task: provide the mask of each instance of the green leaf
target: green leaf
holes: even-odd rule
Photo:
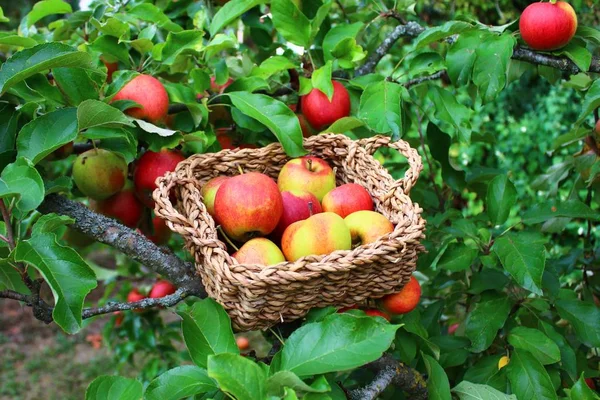
[[[488,186],[486,201],[488,216],[493,225],[501,225],[505,223],[509,216],[511,208],[515,205],[517,198],[517,192],[513,183],[509,180],[507,175],[499,175],[491,181]]]
[[[62,0],[42,0],[44,1],[39,1],[34,4],[32,10],[27,14],[26,18],[28,27],[33,25],[37,22],[45,17],[50,15],[71,13],[72,9],[70,4]]]
[[[445,371],[433,357],[423,354],[423,360],[428,373],[427,387],[428,391],[428,399],[433,400],[451,400],[450,385]]]
[[[471,341],[471,346],[470,351],[479,353],[487,349],[493,342],[496,337],[498,330],[503,327],[511,309],[511,304],[509,299],[504,294],[500,296],[477,303],[467,317],[465,334]]]
[[[267,59],[261,63],[259,67],[255,67],[252,71],[252,76],[257,76],[261,78],[266,79],[279,72],[288,70],[296,68],[296,65],[290,61],[287,57],[281,56],[272,56]]]
[[[316,393],[322,393],[328,391],[328,389],[320,389],[311,387],[303,381],[295,374],[289,371],[279,371],[268,378],[266,382],[266,389],[267,395],[274,396],[283,396],[286,387],[293,389],[297,392]]]
[[[401,113],[402,107],[402,96],[407,93],[406,89],[401,85],[387,81],[380,81],[368,85],[361,96],[358,114],[358,118],[362,119],[370,129],[378,133],[387,133],[391,132],[399,138],[403,130]]]
[[[382,353],[389,348],[400,325],[393,325],[375,318],[344,314],[332,314],[320,322],[306,324],[297,330],[288,338],[281,353],[281,362],[279,370],[285,370],[292,371],[300,377],[336,371],[342,371],[358,367],[381,357]]]
[[[543,244],[537,243],[531,243],[527,236],[520,233],[514,233],[510,232],[498,238],[497,238],[493,246],[493,250],[499,258],[502,264],[520,286],[536,294],[542,295],[542,278],[545,266],[546,254]]]
[[[231,33],[227,35],[218,33],[213,38],[204,49],[206,53],[205,58],[210,59],[216,54],[222,51],[229,49],[233,49],[237,48],[238,42],[236,37]]]
[[[0,9],[0,23],[5,23],[10,21],[10,19],[4,16],[4,12],[1,6]]]
[[[329,61],[322,67],[314,71],[311,79],[312,87],[319,90],[326,95],[330,103],[334,93],[333,83],[331,78],[332,76],[332,62]]]
[[[92,270],[75,250],[57,243],[55,234],[38,234],[27,240],[19,242],[14,252],[14,257],[16,261],[25,263],[37,269],[51,288],[55,301],[55,306],[53,312],[54,321],[67,333],[76,333],[81,328],[82,320],[81,315],[84,299],[91,290],[97,286],[96,276]]]
[[[116,18],[110,17],[112,18],[108,18],[102,22],[99,21],[95,18],[91,18],[91,24],[95,27],[101,32],[106,35],[113,36],[120,39],[124,36],[129,33],[129,25],[126,23],[121,21]]]
[[[76,108],[64,108],[41,116],[23,126],[18,136],[17,141],[18,156],[29,159],[34,164],[36,164],[57,149],[66,144],[76,139],[78,130],[77,127]]]
[[[86,100],[99,98],[99,88],[90,77],[85,69],[79,68],[55,68],[53,71],[53,75],[56,83],[62,92],[68,99],[72,105],[77,105]]]
[[[474,275],[471,281],[471,285],[469,288],[468,293],[475,294],[479,294],[486,290],[500,290],[504,289],[509,282],[509,278],[507,278],[505,274],[500,271],[494,269],[484,268],[483,270]]]
[[[367,52],[363,50],[362,46],[358,45],[356,39],[352,38],[346,38],[337,44],[333,50],[332,49],[331,55],[336,59],[339,66],[344,69],[350,69],[354,68],[357,64],[367,56]]]
[[[5,45],[12,46],[23,47],[27,48],[32,47],[38,44],[38,42],[32,38],[27,37],[23,37],[13,33],[7,32],[0,32],[0,45]],[[1,9],[0,12],[1,15]]]
[[[214,381],[208,376],[207,370],[196,366],[186,365],[185,366],[177,367],[167,371],[151,381],[146,389],[144,397],[147,400],[177,400],[199,394],[213,391],[218,389]]]
[[[172,32],[179,32],[183,30],[183,28],[177,24],[171,21],[171,19],[158,7],[149,3],[142,3],[130,9],[127,13],[129,16],[136,17],[144,21],[156,24],[162,28]]]
[[[355,117],[344,117],[339,119],[323,131],[329,133],[344,133],[365,125],[363,121]]]
[[[528,352],[520,349],[515,349],[511,355],[510,362],[506,367],[512,390],[519,400],[556,400],[557,397],[549,375],[541,363]]]
[[[187,30],[186,31],[176,32],[170,32],[167,37],[165,45],[162,49],[162,63],[166,65],[170,65],[174,64],[178,55],[183,54],[198,54],[204,48],[203,41],[203,31]]]
[[[595,80],[587,92],[583,103],[581,109],[582,110],[575,124],[578,125],[585,121],[596,108],[600,107],[600,80]]]
[[[327,17],[332,6],[333,2],[332,0],[323,0],[323,4],[319,6],[311,22],[311,31],[309,43],[312,43],[319,31],[321,26]]]
[[[259,77],[253,76],[248,77],[244,77],[237,79],[230,85],[225,89],[226,93],[239,91],[250,92],[254,92],[260,90],[269,90],[269,86],[268,82],[264,79]]]
[[[15,206],[21,213],[25,213],[35,209],[40,205],[44,197],[44,187],[42,179],[38,172],[29,161],[23,158],[19,158],[13,163],[5,167],[0,176],[0,199],[8,197],[15,197],[19,199],[15,202]]]
[[[473,70],[473,81],[479,89],[479,93],[484,103],[494,100],[498,93],[504,88],[506,84],[509,60],[511,59],[516,41],[515,37],[511,34],[506,34],[502,35],[488,35],[476,48],[476,58]]]
[[[589,70],[592,60],[592,54],[587,49],[585,43],[579,40],[573,40],[558,51],[558,55],[564,55],[574,62],[580,70],[585,72]]]
[[[543,333],[536,329],[521,327],[514,327],[508,336],[508,342],[515,348],[529,351],[542,365],[552,364],[560,361],[560,351],[557,345]]]
[[[437,266],[444,269],[454,272],[463,271],[468,269],[476,258],[479,253],[477,249],[470,248],[463,243],[451,243],[447,247],[442,256],[438,261]]]
[[[413,58],[410,62],[409,70],[411,77],[415,77],[424,74],[432,74],[446,68],[444,60],[441,55],[435,52],[424,52],[419,54]]]
[[[600,309],[597,308],[594,303],[575,299],[562,299],[556,301],[556,307],[561,318],[570,322],[578,337],[583,343],[590,347],[600,347]]]
[[[285,39],[294,44],[307,48],[310,46],[311,32],[311,27],[309,19],[303,14],[292,0],[272,0],[271,5],[271,9],[273,24],[277,30]]]
[[[138,400],[142,399],[143,389],[142,383],[134,379],[127,378],[120,376],[100,376],[91,382],[86,391],[85,400]]]
[[[598,212],[594,211],[582,202],[576,199],[570,199],[559,203],[555,200],[535,204],[523,214],[522,222],[526,224],[535,224],[547,221],[552,218],[562,217],[586,219],[600,221],[600,216]]]
[[[325,61],[333,60],[332,50],[333,51],[339,43],[348,38],[354,39],[364,26],[364,23],[360,22],[356,22],[352,24],[341,24],[333,27],[328,31],[323,40],[323,44],[322,44]]]
[[[580,377],[573,386],[569,392],[569,396],[571,400],[596,400],[600,399],[600,396],[590,389],[585,381],[583,372]]]
[[[191,357],[196,365],[206,368],[208,357],[213,354],[228,353],[239,354],[239,350],[236,344],[231,325],[230,319],[222,306],[210,298],[196,302],[190,309],[179,313],[182,318],[182,329],[183,337]]]
[[[25,294],[29,294],[30,292],[23,282],[20,274],[15,267],[11,265],[8,259],[0,259],[0,289],[7,289],[19,292]]]
[[[220,389],[238,400],[254,400],[267,398],[265,396],[267,373],[259,365],[247,358],[236,354],[217,354],[208,357],[208,375],[218,383]]]
[[[442,25],[424,30],[417,38],[414,44],[416,50],[417,49],[422,48],[432,43],[445,38],[453,35],[458,34],[472,27],[470,24],[462,21],[448,21]]]
[[[463,381],[452,389],[452,392],[457,395],[460,400],[517,400],[516,395],[507,395],[488,385],[479,384]]]
[[[95,100],[86,100],[79,105],[77,109],[77,119],[80,131],[92,128],[103,127],[117,127],[125,125],[126,126],[134,126],[133,122],[122,112],[118,109],[101,101]]]
[[[210,35],[213,36],[222,29],[222,28],[230,23],[252,8],[265,2],[267,0],[231,0],[224,5],[213,17],[209,29]]]
[[[600,30],[594,28],[590,26],[585,26],[580,24],[577,28],[576,36],[584,39],[596,45],[600,45]]]
[[[32,229],[31,235],[34,236],[41,235],[47,233],[54,233],[64,227],[76,221],[68,216],[59,215],[52,213],[43,215],[37,220]]]
[[[446,90],[437,86],[429,85],[428,95],[430,100],[433,102],[435,107],[434,116],[446,126],[444,131],[452,135],[456,135],[460,140],[467,143],[470,142],[471,132],[470,120],[471,116],[471,110],[458,102],[456,98],[453,94]]]
[[[476,50],[482,42],[484,37],[489,34],[483,30],[472,30],[460,34],[456,42],[452,44],[446,56],[447,71],[450,78],[454,85],[459,86],[464,86],[468,84],[471,79],[476,58],[477,57]]]
[[[266,95],[243,92],[233,92],[227,94],[231,100],[233,105],[246,115],[257,120],[266,126],[277,138],[282,145],[287,155],[291,157],[296,157],[307,154],[302,145],[302,134],[299,122],[296,116],[285,104]]]
[[[46,43],[16,53],[3,64],[0,70],[0,94],[4,93],[7,89],[19,82],[37,73],[60,67],[73,67],[90,68],[91,60],[90,54],[78,51],[70,46],[60,43]]]
[[[539,319],[539,324],[540,328],[550,339],[554,341],[560,350],[560,355],[562,367],[574,381],[577,377],[577,365],[576,356],[574,350],[564,337],[551,325]]]

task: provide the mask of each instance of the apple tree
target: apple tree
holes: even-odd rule
[[[0,298],[22,302],[37,319],[76,335],[90,318],[107,320],[106,338],[124,361],[143,351],[151,358],[137,380],[108,372],[89,384],[86,399],[427,399],[598,399],[600,335],[600,211],[600,106],[599,9],[593,0],[572,0],[573,13],[551,15],[562,2],[543,2],[538,14],[520,24],[518,18],[531,1],[293,0],[93,0],[80,9],[76,2],[46,0],[7,4],[0,12]],[[423,157],[424,170],[410,197],[422,207],[428,230],[415,275],[423,290],[418,308],[387,320],[357,309],[338,314],[336,307],[313,309],[306,317],[257,333],[265,349],[248,351],[236,341],[227,312],[207,295],[183,242],[154,215],[151,194],[155,179],[187,156],[230,148],[256,148],[278,140],[291,158],[304,155],[303,134],[338,133],[357,139],[381,134],[408,141]],[[394,177],[403,176],[406,160],[387,150],[375,155]],[[320,121],[310,114],[307,95],[315,90],[331,104]],[[549,18],[570,36],[552,45],[551,28],[540,28]],[[94,253],[108,248],[115,265],[109,269],[94,262]],[[166,279],[149,294],[137,291],[136,282]],[[178,315],[178,327],[163,323],[155,308]],[[348,92],[349,109],[339,114],[338,88]],[[85,299],[98,286],[103,288],[100,300]],[[380,308],[374,299],[360,308]]]

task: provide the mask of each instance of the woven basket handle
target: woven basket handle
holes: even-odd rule
[[[417,151],[409,145],[406,141],[400,140],[392,142],[390,137],[379,135],[372,137],[358,140],[358,145],[364,147],[367,152],[372,155],[380,148],[385,146],[396,150],[405,157],[406,157],[409,165],[404,177],[397,182],[401,185],[405,194],[408,195],[416,183],[417,180],[423,167],[421,158]]]

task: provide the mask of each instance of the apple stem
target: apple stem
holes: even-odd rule
[[[225,239],[228,244],[235,249],[236,252],[240,250],[239,249],[231,240],[226,234],[220,225],[217,228],[222,235]]]
[[[238,163],[237,166],[238,170],[240,173],[240,175],[243,175],[244,174],[244,170],[243,169]]]
[[[94,140],[91,141],[94,151],[95,149],[95,153],[97,153],[98,149]]]
[[[311,159],[307,159],[308,169],[308,170],[312,172],[313,171],[312,166],[312,161]]]
[[[313,216],[313,203],[314,202],[310,201],[308,203],[309,212],[309,216]]]

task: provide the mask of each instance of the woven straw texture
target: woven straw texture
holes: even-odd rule
[[[289,159],[278,142],[262,148],[226,150],[216,153],[194,155],[179,164],[176,170],[157,180],[158,186],[153,195],[156,202],[155,211],[167,224],[171,230],[183,236],[186,246],[194,257],[197,270],[209,295],[225,307],[237,331],[264,329],[281,322],[302,318],[312,307],[348,306],[399,291],[409,279],[416,267],[417,256],[423,249],[420,241],[424,236],[425,222],[421,216],[422,209],[409,198],[409,192],[416,182],[422,167],[420,155],[404,141],[391,142],[388,137],[380,136],[354,141],[344,135],[322,134],[305,139],[304,146],[313,155],[325,159],[336,171],[337,184],[356,183],[362,185],[373,197],[375,209],[395,224],[394,231],[369,244],[320,256],[308,256],[293,262],[287,262],[272,266],[240,264],[228,254],[225,244],[218,238],[216,224],[204,206],[200,192],[202,185],[215,176],[239,174],[239,166],[245,171],[262,172],[276,179],[280,170]],[[371,154],[383,145],[397,150],[406,157],[409,165],[404,178],[395,181]]]

